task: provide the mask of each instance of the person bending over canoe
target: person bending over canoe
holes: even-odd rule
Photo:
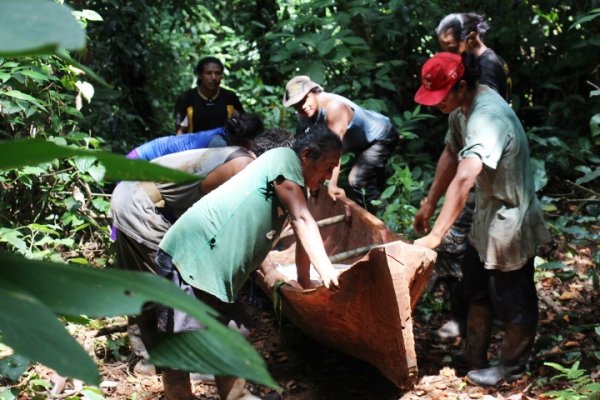
[[[243,112],[239,113],[235,112],[233,116],[226,121],[224,127],[182,135],[174,135],[157,138],[141,145],[132,150],[127,156],[127,158],[134,159],[143,159],[149,161],[161,156],[182,151],[194,149],[233,146],[240,146],[248,149],[252,140],[263,131],[264,127],[261,118],[255,114]]]
[[[241,172],[197,202],[173,224],[160,243],[156,261],[157,265],[174,283],[223,314],[224,307],[236,300],[236,295],[252,271],[256,270],[272,248],[289,218],[297,240],[296,255],[298,283],[305,288],[312,287],[309,272],[310,262],[314,265],[325,286],[330,288],[338,286],[338,274],[329,260],[316,222],[308,210],[305,196],[306,190],[316,190],[330,177],[341,156],[342,144],[340,138],[325,126],[310,126],[302,135],[297,136],[292,148],[276,148],[265,153]],[[176,371],[163,380],[167,400],[192,398],[188,372]],[[250,399],[244,379],[219,376],[215,378],[221,399]],[[176,332],[202,328],[199,324],[176,310],[170,310],[169,328]]]
[[[215,148],[190,150],[159,157],[151,162],[190,173],[205,179],[182,184],[124,181],[119,183],[113,192],[110,210],[114,226],[118,232],[115,243],[118,268],[157,273],[154,259],[161,239],[175,220],[204,195],[230,178],[254,160],[255,156],[245,149],[238,147]],[[143,309],[141,315],[129,319],[129,336],[137,356],[147,357],[146,348],[152,345],[157,333],[157,322],[156,307],[152,305]],[[268,149],[283,145],[289,145],[290,134],[285,135],[274,130],[265,131],[266,137],[251,145],[253,153],[260,155]],[[278,280],[288,280],[273,268],[262,273],[267,273],[270,286]],[[135,366],[137,373],[153,373],[153,367],[142,361]],[[141,334],[142,345],[135,339]],[[139,327],[139,334],[135,326]],[[276,137],[272,131],[277,132]]]
[[[386,175],[385,170],[386,163],[392,154],[399,137],[388,117],[374,111],[365,109],[346,98],[336,94],[324,92],[322,87],[307,76],[296,76],[286,83],[283,99],[283,105],[287,107],[293,107],[298,114],[301,129],[307,124],[325,125],[342,139],[345,151],[355,152],[357,157],[347,179],[351,190],[348,196],[366,209],[372,209],[371,201],[378,198],[385,186]],[[336,197],[345,195],[345,191],[337,185],[340,169],[339,164],[334,171],[328,186],[328,193],[334,201]]]
[[[470,190],[476,184],[474,221],[468,237],[468,245],[464,256],[463,273],[465,297],[469,304],[465,352],[454,355],[454,362],[472,369],[467,375],[468,382],[481,386],[493,386],[503,381],[511,381],[523,375],[535,339],[538,319],[538,301],[534,279],[534,258],[539,247],[551,241],[544,223],[541,208],[535,193],[528,143],[524,130],[516,114],[498,93],[486,86],[478,83],[480,71],[479,66],[471,54],[456,55],[442,51],[423,64],[421,75],[422,84],[415,96],[415,101],[421,105],[435,106],[446,114],[458,109],[455,120],[450,119],[445,142],[456,150],[455,157],[441,157],[438,162],[433,182],[426,198],[415,217],[414,225],[415,231],[428,233],[413,243],[432,249],[436,249],[463,209]],[[490,367],[487,355],[490,342],[492,310],[506,324],[501,350],[500,363]],[[440,213],[431,229],[429,223],[439,199],[445,192],[445,199]]]

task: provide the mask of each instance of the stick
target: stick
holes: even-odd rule
[[[347,218],[346,217],[343,213],[339,215],[327,218],[317,221],[317,226],[322,227],[332,225],[343,221]],[[280,235],[280,239],[294,235],[293,234],[293,229],[287,229]]]
[[[349,258],[359,255],[365,254],[371,249],[376,246],[374,245],[367,245],[369,246],[365,246],[351,250],[340,253],[337,254],[330,257],[329,258],[332,263],[338,263]]]
[[[549,295],[540,290],[539,292],[538,290],[538,296],[550,307],[558,314],[562,314],[566,311],[560,307],[551,299]]]
[[[99,337],[109,335],[115,333],[119,333],[126,332],[127,330],[127,324],[121,324],[119,325],[115,325],[104,327],[98,330],[95,336],[95,337]]]

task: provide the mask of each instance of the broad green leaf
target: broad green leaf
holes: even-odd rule
[[[35,299],[57,314],[70,316],[85,315],[91,317],[139,314],[143,304],[150,302],[160,303],[183,311],[200,321],[206,328],[183,336],[184,344],[169,341],[158,355],[150,348],[151,360],[158,365],[173,368],[184,368],[199,372],[231,374],[273,387],[278,385],[269,375],[264,361],[239,333],[227,328],[213,317],[217,315],[215,311],[179,289],[167,280],[147,273],[113,269],[104,270],[29,260],[23,258],[0,253],[0,281],[18,287],[30,297]],[[170,350],[177,350],[178,346],[188,346],[190,341],[208,348],[185,348],[194,355],[182,366],[178,360],[169,356]],[[47,339],[42,334],[26,339],[31,353],[19,352],[35,360],[39,360],[33,352],[42,351]],[[14,348],[16,343],[19,347],[24,345],[19,337],[13,337],[11,341],[5,340],[6,344]],[[11,317],[8,322],[17,325],[28,323]],[[214,356],[211,349],[219,349],[218,357]],[[47,365],[55,369],[52,359]]]
[[[368,47],[368,45],[363,38],[355,36],[347,36],[345,37],[341,37],[340,40],[349,45],[365,46]]]
[[[600,168],[598,168],[582,177],[577,179],[576,183],[581,185],[592,181],[596,179],[600,176]]]
[[[0,314],[0,329],[3,335],[3,342],[10,346],[14,351],[31,359],[49,366],[54,369],[60,374],[79,378],[91,383],[100,384],[100,378],[95,364],[89,356],[58,320],[52,311],[35,297],[18,285],[3,277],[0,281],[0,301],[3,310]],[[3,265],[2,272],[8,268],[21,269],[15,265],[11,267]]]
[[[51,161],[58,158],[83,157],[94,157],[103,163],[106,168],[106,179],[123,180],[140,180],[181,182],[199,179],[196,176],[167,168],[141,160],[128,159],[120,155],[107,152],[82,149],[57,145],[51,142],[37,139],[27,139],[25,140],[8,140],[0,143],[0,170],[7,170]]]
[[[22,252],[27,249],[27,243],[21,239],[22,235],[18,230],[11,229],[5,228],[0,228],[0,242],[8,243],[18,250]]]
[[[18,389],[14,388],[2,387],[4,388],[0,388],[0,400],[14,400],[18,398],[16,397],[19,393]]]
[[[18,72],[29,77],[35,80],[43,81],[47,81],[51,78],[50,77],[39,72],[31,70],[22,70]]]
[[[536,266],[536,269],[551,270],[563,270],[567,268],[567,267],[564,263],[556,261],[552,262],[547,262]]]
[[[385,80],[381,80],[377,79],[376,81],[375,79],[375,84],[385,89],[396,92],[396,87],[394,86],[392,82]]]
[[[9,90],[5,92],[2,93],[5,95],[16,99],[23,100],[24,100],[31,103],[35,105],[39,108],[45,111],[46,111],[46,109],[37,99],[32,96],[17,90]]]
[[[47,55],[52,54],[58,49],[82,49],[85,45],[85,34],[80,24],[71,13],[71,9],[64,5],[58,4],[50,0],[14,0],[10,1],[4,0],[1,5],[0,20],[0,56],[39,55]]]
[[[17,381],[22,374],[27,370],[30,364],[30,360],[22,355],[14,354],[13,355],[0,359],[0,376],[5,377],[13,381]]]
[[[595,114],[590,120],[590,129],[593,137],[600,135],[600,114]]]

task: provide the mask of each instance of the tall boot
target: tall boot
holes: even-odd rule
[[[451,317],[449,321],[442,325],[438,330],[434,331],[434,337],[441,342],[453,341],[460,336],[465,337],[466,333],[466,326],[467,322],[469,305],[465,300],[463,294],[464,289],[463,288],[462,280],[452,277],[447,280],[450,304],[450,313]]]
[[[502,381],[510,382],[519,378],[526,372],[526,364],[534,344],[537,327],[536,325],[527,325],[507,324],[504,337],[502,344],[500,364],[489,368],[479,370],[471,371],[467,374],[467,379],[470,383],[484,387],[496,385]]]
[[[189,377],[189,373],[185,371],[175,370],[166,370],[162,372],[163,387],[166,400],[191,400],[198,399],[192,393],[190,380]]]
[[[466,344],[464,350],[456,353],[452,356],[453,362],[457,365],[473,369],[484,368],[488,366],[487,352],[490,344],[491,330],[491,319],[492,311],[489,304],[477,303],[472,303],[469,307],[467,322],[467,331]]]

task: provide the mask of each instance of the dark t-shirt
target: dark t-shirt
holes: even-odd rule
[[[512,88],[512,84],[509,67],[505,61],[491,49],[488,48],[482,53],[478,59],[481,67],[481,76],[479,82],[488,86],[498,93],[508,102],[510,101]]]
[[[175,107],[175,115],[180,114],[188,117],[188,127],[184,130],[188,133],[209,130],[216,128],[223,127],[227,119],[233,116],[234,111],[243,112],[243,108],[237,95],[232,91],[220,87],[218,96],[214,99],[207,99],[202,97],[198,92],[197,87],[184,92],[177,100]]]

